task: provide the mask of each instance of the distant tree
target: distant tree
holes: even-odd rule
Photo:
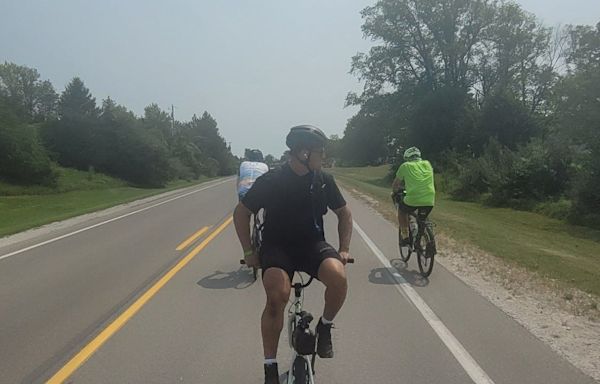
[[[12,107],[15,114],[22,119],[28,121],[43,121],[55,117],[58,96],[49,80],[41,81],[39,72],[35,69],[6,62],[0,65],[0,97],[4,98]]]
[[[98,118],[99,113],[95,99],[91,94],[88,88],[86,88],[81,78],[75,77],[66,87],[60,98],[58,105],[58,113],[61,119],[68,119],[81,121]]]
[[[268,153],[265,157],[265,162],[271,169],[275,163],[275,157],[273,155],[269,154]]]
[[[568,33],[570,38],[567,56],[567,61],[572,71],[581,71],[593,69],[600,67],[600,21],[594,28],[586,25],[572,26],[568,27]]]
[[[363,164],[369,156],[360,150],[361,142],[380,158],[385,146],[388,158],[396,157],[403,147],[417,144],[426,149],[431,157],[440,157],[444,151],[453,149],[471,152],[481,151],[488,138],[485,131],[478,133],[477,117],[480,108],[487,108],[488,115],[492,112],[491,105],[498,107],[501,97],[521,104],[524,109],[516,108],[522,123],[535,118],[538,113],[551,114],[552,90],[558,80],[557,68],[564,36],[558,32],[552,38],[552,30],[543,26],[533,15],[526,12],[516,3],[481,0],[380,0],[362,11],[364,22],[362,28],[365,35],[378,43],[367,53],[360,53],[352,59],[352,71],[365,85],[361,95],[349,94],[347,104],[360,106],[361,110],[348,122],[347,131],[351,135],[344,138],[344,154],[353,158],[357,164]],[[494,129],[501,140],[514,148],[514,144],[532,136],[531,125],[516,127],[499,127],[497,123]],[[517,129],[510,139],[501,137],[501,132],[506,132]],[[508,109],[497,113],[508,112],[515,105],[504,103]],[[510,117],[505,117],[503,121],[510,123]]]
[[[551,59],[551,29],[543,26],[533,15],[525,12],[517,3],[501,3],[494,8],[495,17],[493,22],[489,25],[484,41],[486,49],[485,53],[475,65],[477,76],[477,89],[481,91],[481,96],[485,97],[492,94],[511,92],[515,98],[532,111],[536,111],[545,100],[551,87],[555,84],[557,77],[555,72],[556,60]]]
[[[228,175],[236,173],[236,161],[225,141],[220,135],[217,126],[217,122],[208,112],[204,112],[200,119],[195,114],[192,118],[192,121],[188,123],[188,129],[193,143],[201,150],[203,157],[203,163],[207,166],[207,170],[211,172],[216,169],[217,175]]]
[[[160,108],[157,104],[153,103],[144,108],[144,115],[142,119],[142,124],[144,128],[153,131],[160,133],[160,134],[166,142],[170,142],[171,137],[176,133],[172,131],[171,127],[172,125],[171,118],[168,113]]]
[[[569,45],[567,61],[569,65],[570,73],[561,82],[556,90],[556,133],[561,137],[563,146],[569,145],[571,152],[575,153],[575,164],[578,171],[574,177],[571,195],[573,202],[570,218],[573,222],[596,226],[600,228],[600,163],[600,109],[599,105],[600,95],[600,23],[594,28],[587,26],[569,27],[571,41]]]
[[[56,154],[58,161],[64,166],[86,170],[97,162],[94,158],[97,154],[94,138],[95,132],[99,124],[99,112],[94,98],[81,80],[76,76],[66,87],[60,97],[58,108],[59,119],[45,124],[42,130],[44,140],[49,150]]]
[[[530,112],[520,101],[516,99],[509,93],[499,93],[492,96],[488,96],[485,101],[482,110],[479,132],[483,134],[483,137],[495,137],[499,143],[513,150],[517,149],[517,145],[526,143],[540,132],[537,124]]]
[[[463,139],[469,134],[472,123],[469,119],[471,100],[469,95],[463,88],[449,87],[444,87],[431,92],[423,97],[416,106],[411,118],[408,129],[408,137],[405,143],[405,147],[418,146],[429,159],[438,159],[445,150],[456,147],[464,147],[468,145],[460,140],[470,141],[474,138]]]
[[[0,178],[19,183],[26,184],[30,184],[53,185],[56,180],[56,175],[52,168],[50,160],[45,149],[41,144],[34,126],[22,123],[6,104],[0,102]]]
[[[103,101],[100,115],[98,128],[95,135],[94,146],[96,155],[95,159],[98,169],[126,180],[136,185],[147,187],[160,187],[165,185],[169,177],[169,160],[168,148],[161,138],[149,131],[142,128],[140,122],[132,112],[114,102],[110,97]]]

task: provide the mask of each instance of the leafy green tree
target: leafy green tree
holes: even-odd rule
[[[568,26],[568,33],[570,38],[569,47],[567,54],[567,61],[572,71],[583,71],[593,69],[600,67],[600,21],[594,28],[586,25],[572,26]]]
[[[423,154],[429,159],[437,160],[446,149],[457,147],[464,149],[478,139],[471,136],[473,122],[470,110],[471,100],[465,90],[459,88],[445,87],[431,92],[422,98],[415,108],[409,126],[409,134],[405,147],[416,145],[421,149]]]
[[[509,93],[501,93],[487,97],[483,105],[479,130],[483,135],[483,137],[494,137],[503,145],[513,150],[517,149],[517,145],[525,143],[532,137],[539,133],[540,131],[536,122],[526,107]]]
[[[60,118],[74,120],[83,121],[97,118],[99,114],[95,99],[91,94],[89,90],[80,78],[75,77],[66,87],[60,98],[58,105],[58,113]]]
[[[15,113],[24,120],[37,122],[47,120],[55,117],[58,96],[49,80],[41,81],[39,73],[36,69],[5,62],[4,64],[0,64],[0,97],[4,98],[12,107]]]
[[[275,163],[275,157],[273,155],[269,154],[268,153],[265,157],[265,163],[270,167],[268,168],[272,168]]]
[[[192,142],[202,151],[203,162],[208,172],[217,172],[213,175],[228,175],[236,173],[236,165],[237,163],[225,141],[220,135],[217,126],[217,122],[209,113],[205,111],[200,119],[195,114],[187,128]]]
[[[496,7],[495,18],[489,29],[485,43],[489,53],[477,67],[480,67],[478,83],[483,97],[498,93],[512,93],[515,98],[532,111],[537,111],[547,101],[551,87],[556,83],[558,76],[556,69],[558,62],[556,55],[560,54],[552,44],[552,29],[545,27],[537,20],[535,16],[526,12],[517,3],[503,3]],[[555,38],[562,39],[559,33]]]
[[[45,149],[41,144],[37,132],[36,127],[31,125],[20,122],[16,115],[8,108],[6,104],[0,102],[0,177],[14,182],[26,184],[52,185],[56,182],[57,174],[52,170],[51,162]]]
[[[144,108],[144,115],[142,119],[142,124],[144,128],[154,132],[159,133],[162,138],[165,142],[169,142],[171,137],[175,134],[172,131],[172,123],[171,118],[168,113],[160,108],[157,104],[153,103]]]
[[[103,101],[99,121],[99,125],[94,139],[95,159],[98,169],[122,178],[136,185],[147,187],[162,187],[168,180],[170,171],[168,148],[161,138],[142,128],[140,123],[133,113],[123,106],[116,104],[112,99],[108,98]]]
[[[356,116],[362,115],[360,129],[352,119],[354,137],[344,141],[345,145],[352,143],[358,136],[356,130],[365,130],[384,138],[370,138],[388,143],[388,156],[399,153],[402,147],[418,145],[426,149],[431,157],[440,157],[444,151],[454,149],[475,153],[480,152],[488,138],[488,132],[479,130],[477,114],[482,105],[486,116],[495,110],[489,106],[508,108],[504,113],[516,109],[522,125],[518,127],[500,127],[498,123],[490,127],[501,142],[514,148],[516,144],[526,141],[533,133],[529,122],[538,111],[549,114],[552,87],[557,83],[558,48],[552,45],[551,30],[541,25],[534,16],[526,12],[517,4],[482,0],[381,0],[363,10],[363,31],[366,36],[379,43],[366,54],[358,54],[353,59],[351,71],[366,83],[361,95],[348,95],[347,104],[360,105],[362,110]],[[394,109],[381,100],[396,100]],[[518,101],[524,108],[518,108],[508,101]]]
[[[387,157],[387,148],[383,131],[384,126],[382,118],[359,113],[350,119],[346,128],[344,137],[343,148],[341,152],[341,156],[344,164],[353,166],[376,165],[383,163]]]
[[[60,97],[58,108],[59,119],[47,122],[43,128],[43,137],[48,149],[54,153],[58,161],[64,166],[86,170],[97,162],[94,140],[95,131],[98,127],[99,121],[99,112],[94,98],[81,80],[76,76],[68,85]]]
[[[442,86],[460,87],[465,88],[471,85],[475,74],[473,63],[477,61],[477,56],[483,53],[482,37],[494,20],[494,7],[487,1],[469,0],[381,0],[374,5],[363,10],[362,15],[365,21],[362,27],[364,35],[383,44],[372,48],[368,55],[359,54],[353,58],[352,71],[365,81],[365,91],[362,98],[368,98],[378,94],[385,88],[402,89],[419,84],[430,91]]]
[[[600,227],[600,160],[600,96],[600,23],[594,28],[587,26],[581,26],[569,27],[570,39],[567,60],[570,72],[560,83],[556,91],[556,129],[555,134],[560,137],[564,146],[569,148],[575,155],[574,161],[577,172],[574,177],[571,195],[573,201],[570,219],[574,222]]]

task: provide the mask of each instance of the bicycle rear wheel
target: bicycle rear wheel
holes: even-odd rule
[[[294,380],[294,384],[309,384],[310,380],[309,376],[308,365],[306,359],[300,356],[297,356],[294,361],[292,369],[292,373]]]
[[[435,241],[432,228],[429,226],[425,226],[425,229],[418,244],[417,249],[417,259],[420,272],[423,277],[428,277],[432,272],[434,262],[435,250]]]

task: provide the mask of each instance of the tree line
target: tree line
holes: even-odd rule
[[[201,117],[193,116],[189,122],[176,121],[156,104],[150,104],[144,110],[143,116],[139,117],[109,97],[97,105],[96,100],[80,78],[74,77],[61,94],[57,93],[49,80],[41,80],[37,69],[6,62],[0,65],[0,178],[13,183],[27,184],[54,185],[57,180],[56,164],[88,171],[97,171],[126,180],[133,185],[144,187],[160,187],[175,179],[195,179],[202,175],[210,176],[235,174],[237,161],[217,128],[217,121],[206,111]]]
[[[360,110],[349,120],[342,139],[336,142],[336,154],[342,163],[348,165],[380,164],[386,162],[400,163],[403,149],[417,145],[442,174],[446,191],[458,199],[482,201],[488,204],[528,209],[547,209],[548,213],[580,223],[600,226],[600,73],[600,26],[574,25],[549,28],[514,2],[486,0],[381,0],[362,11],[364,36],[376,42],[368,53],[360,53],[352,58],[352,72],[365,84],[362,92],[348,94],[347,104],[359,106]]]

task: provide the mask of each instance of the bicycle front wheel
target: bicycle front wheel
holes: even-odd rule
[[[300,356],[297,356],[294,361],[292,369],[292,373],[294,380],[294,384],[309,384],[310,380],[309,376],[308,365],[306,359]]]
[[[432,272],[434,261],[435,251],[435,242],[433,232],[433,230],[427,225],[420,239],[417,251],[417,259],[420,272],[423,277],[428,277]]]

